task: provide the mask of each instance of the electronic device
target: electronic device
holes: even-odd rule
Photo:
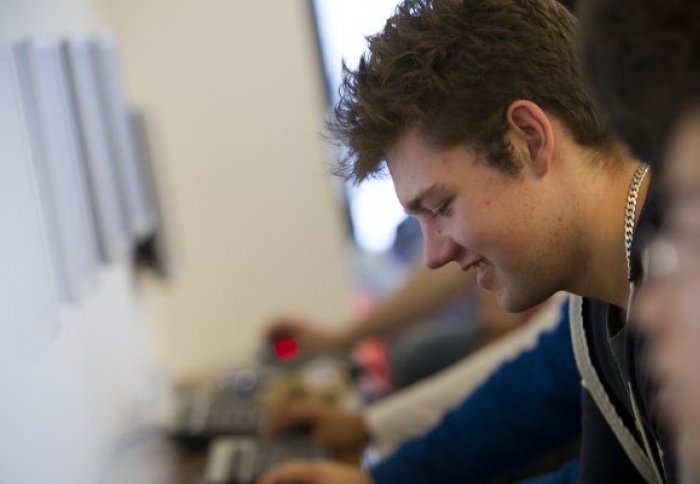
[[[77,302],[84,288],[96,278],[99,265],[99,258],[95,228],[87,191],[87,180],[77,138],[78,129],[70,109],[66,76],[57,45],[43,39],[33,39],[12,45],[13,65],[17,76],[23,114],[29,140],[29,150],[38,185],[43,219],[46,226],[52,265],[59,297],[63,302]]]
[[[299,427],[267,439],[259,438],[262,419],[260,397],[263,392],[268,399],[274,390],[296,391],[296,384],[308,384],[315,379],[317,384],[334,385],[335,378],[318,372],[315,366],[304,367],[304,374],[292,376],[293,380],[285,380],[290,375],[289,368],[277,365],[236,370],[221,380],[212,392],[203,394],[193,391],[181,391],[178,399],[180,403],[175,425],[170,434],[176,442],[191,449],[208,447],[206,470],[204,482],[214,484],[252,484],[267,468],[291,459],[311,459],[326,458],[327,451],[311,438],[307,428]],[[322,361],[317,364],[334,374],[334,370],[327,367],[327,361]]]
[[[294,336],[285,334],[281,334],[274,337],[272,343],[274,354],[277,358],[279,360],[284,362],[294,360],[299,354],[299,344]]]
[[[204,447],[214,438],[223,435],[257,435],[260,427],[261,415],[259,400],[261,393],[273,377],[279,373],[277,369],[265,367],[237,369],[218,381],[216,386],[211,392],[202,392],[197,390],[181,389],[177,391],[175,420],[168,432],[176,442],[188,447]]]
[[[137,265],[153,269],[160,276],[166,278],[172,273],[171,244],[167,222],[163,208],[167,200],[162,177],[163,173],[157,169],[151,147],[150,124],[144,112],[137,109],[130,109],[128,117],[130,134],[132,145],[133,158],[143,172],[147,199],[152,211],[153,221],[153,230],[145,234],[137,242],[136,251],[134,255]]]
[[[324,448],[304,435],[284,434],[269,440],[252,437],[239,436],[219,438],[213,442],[208,454],[204,480],[206,484],[252,484],[268,469],[285,461],[301,459],[305,460],[326,458],[327,454]]]
[[[213,394],[204,394],[181,391],[178,397],[178,406],[175,424],[169,433],[180,444],[190,447],[199,447],[207,445],[211,439],[223,435],[253,435],[258,432],[260,420],[260,414],[254,393],[249,395],[241,393],[238,389],[232,386],[219,387]]]
[[[294,333],[286,331],[280,331],[267,336],[266,343],[260,347],[257,357],[260,362],[264,365],[277,368],[284,371],[292,371],[297,370],[315,358],[314,354],[303,352],[298,339]]]
[[[120,192],[120,198],[129,236],[137,241],[143,240],[153,233],[156,223],[156,212],[148,192],[147,175],[134,150],[134,142],[129,124],[129,114],[122,86],[123,82],[118,61],[116,43],[111,35],[105,33],[92,37],[89,42],[89,51],[97,83],[97,89],[106,128],[107,141],[117,181],[117,187]]]
[[[114,159],[110,147],[110,141],[106,118],[100,96],[100,89],[89,43],[83,39],[71,38],[62,44],[61,53],[67,74],[71,103],[78,127],[79,141],[88,178],[88,184],[91,202],[95,215],[101,260],[108,263],[121,256],[125,255],[134,242],[128,229],[126,214],[124,212]]]

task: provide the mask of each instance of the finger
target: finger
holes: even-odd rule
[[[257,484],[316,484],[320,483],[320,477],[317,463],[309,461],[293,461],[275,467],[263,475]]]
[[[270,323],[265,329],[265,335],[270,339],[274,338],[282,334],[295,333],[298,329],[298,325],[293,322],[288,318],[277,318]]]
[[[278,432],[282,430],[302,425],[308,425],[313,426],[317,423],[320,412],[319,406],[308,402],[296,402],[284,406],[273,411],[267,416],[263,425],[263,435],[270,435]]]

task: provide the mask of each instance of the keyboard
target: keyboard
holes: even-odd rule
[[[300,459],[306,460],[315,459],[322,459],[327,457],[326,451],[307,436],[294,434],[283,434],[267,440],[246,436],[236,436],[217,438],[212,443],[207,458],[205,477],[205,484],[252,484],[269,468],[286,461]]]
[[[258,433],[261,419],[260,409],[258,400],[261,383],[258,376],[253,372],[244,372],[240,371],[229,378],[222,381],[212,393],[206,394],[182,391],[178,396],[178,409],[175,423],[170,435],[179,443],[190,446],[204,446],[213,438],[225,435],[254,435]]]

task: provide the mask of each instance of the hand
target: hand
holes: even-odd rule
[[[366,444],[370,440],[370,436],[360,415],[340,410],[328,404],[317,401],[293,402],[274,408],[266,415],[263,430],[263,435],[271,435],[286,429],[291,429],[302,426],[309,427],[314,440],[337,453],[350,452],[350,451],[359,452]]]
[[[355,467],[323,461],[293,461],[275,467],[263,475],[263,477],[256,484],[372,484],[370,477]]]
[[[336,351],[343,348],[344,342],[341,334],[333,331],[321,329],[308,321],[300,318],[292,317],[278,317],[269,324],[265,331],[265,338],[271,341],[280,335],[288,335],[294,337],[297,341],[302,351],[309,353],[319,353]]]

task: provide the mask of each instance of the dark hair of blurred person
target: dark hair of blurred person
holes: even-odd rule
[[[580,4],[579,12],[582,25],[582,61],[593,88],[616,133],[630,148],[634,156],[654,166],[659,164],[674,121],[700,101],[700,4],[697,0],[588,0]]]

